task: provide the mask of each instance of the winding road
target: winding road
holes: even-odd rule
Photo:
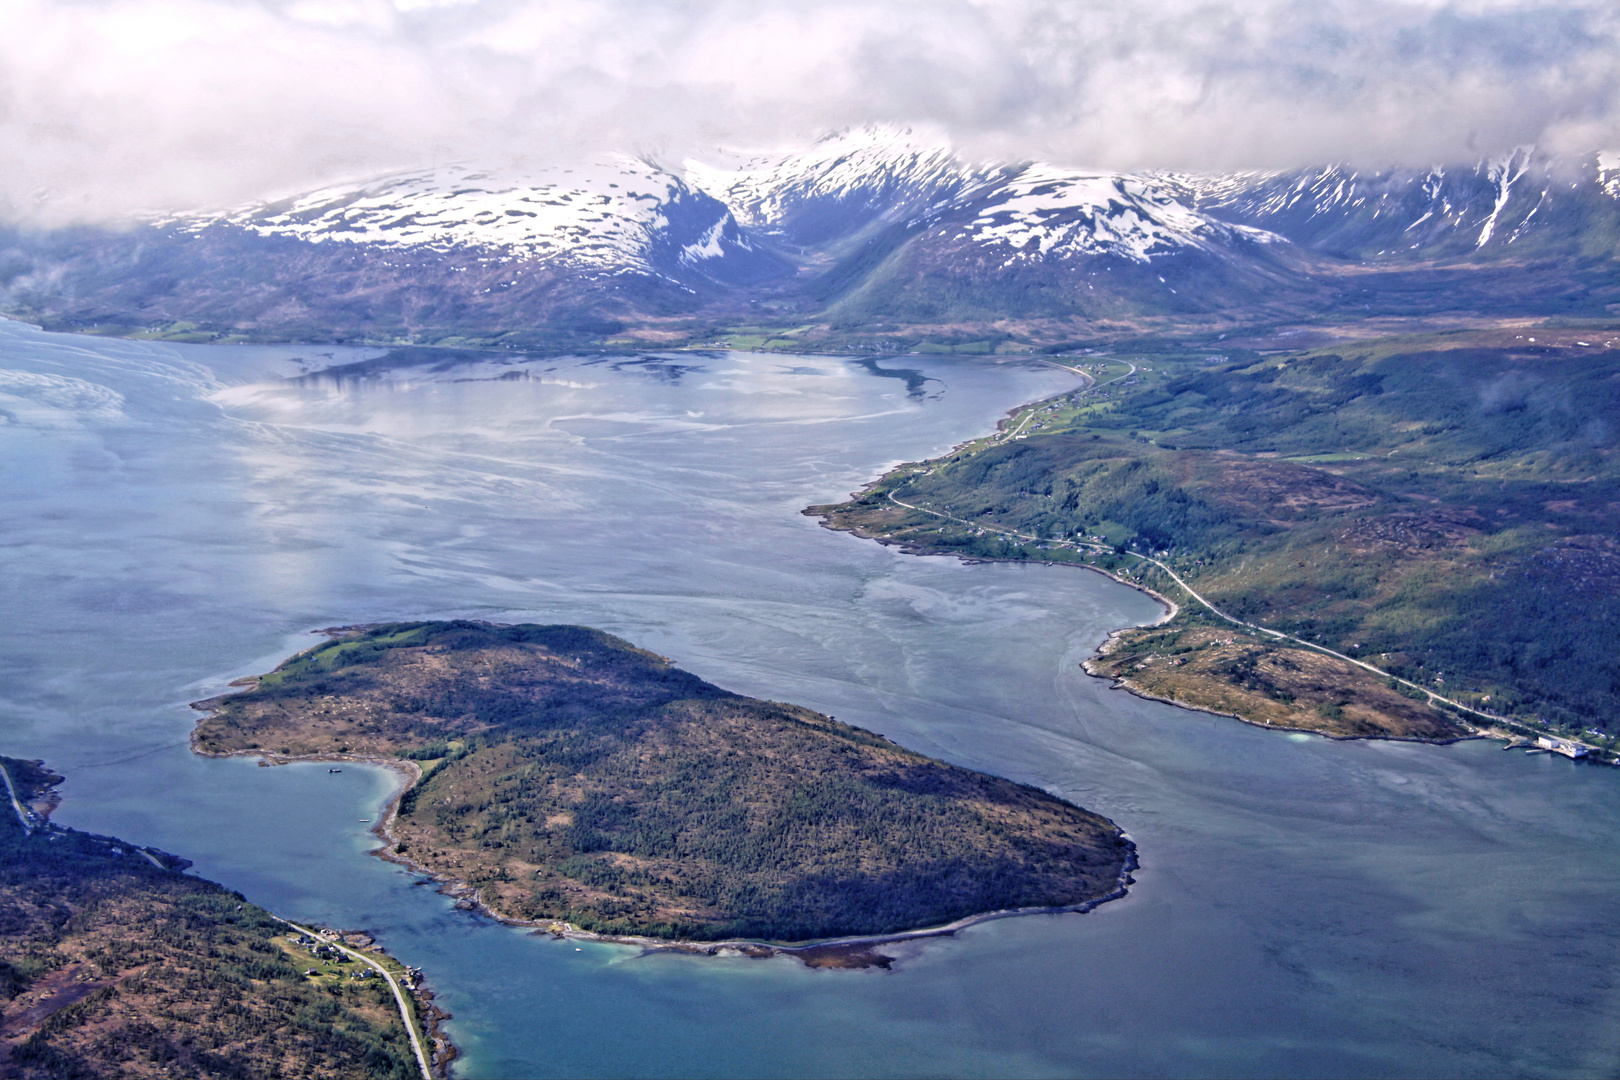
[[[1314,642],[1244,620],[1224,612],[1196,591],[1165,563],[1151,556],[1125,549],[1123,554],[1159,568],[1193,600],[1218,617],[1234,625],[1340,659],[1381,677],[1424,694],[1431,704],[1444,704],[1477,717],[1500,723],[1514,723],[1510,718],[1470,706],[1360,660]],[[1112,550],[1105,544],[1042,537],[982,521],[971,521],[902,501],[892,489],[886,496],[895,505],[973,528],[984,529],[1018,539],[1063,546],[1080,551],[1100,553]],[[997,440],[1002,443],[1018,436],[1035,416],[1039,406],[1032,406],[1017,428]],[[1102,383],[1095,382],[1074,394],[1080,396],[1128,377],[1138,370],[1133,363],[1128,372]],[[1064,365],[1049,361],[1043,361],[1090,379],[1089,375]],[[905,478],[902,483],[910,483],[915,476],[931,474],[932,468]],[[1597,750],[1601,749],[1578,739],[1566,739]]]
[[[372,968],[385,979],[392,990],[407,1032],[410,1036],[415,1054],[425,1080],[434,1080],[429,1058],[426,1053],[403,991],[393,974],[381,965],[364,954],[310,929],[277,916],[273,916],[280,922],[304,935],[324,942]]]
[[[0,763],[0,775],[4,780],[10,800],[25,834],[31,835],[34,829],[33,816],[22,805],[19,800],[9,771],[4,765]]]
[[[393,974],[366,955],[304,927],[272,914],[280,922],[307,936],[322,940],[375,970],[385,979],[392,990],[406,1030],[410,1037],[424,1080],[435,1080],[430,1064],[430,1060],[424,1049],[418,1029],[402,990]],[[4,780],[12,806],[25,831],[31,834],[33,830],[32,817],[19,801],[13,782],[5,765],[0,763],[0,775]],[[170,869],[148,851],[136,848],[139,852],[160,869]]]

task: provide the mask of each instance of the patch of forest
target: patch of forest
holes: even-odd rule
[[[199,704],[211,712],[193,738],[201,753],[261,752],[271,757],[401,757],[418,763],[421,778],[402,796],[393,828],[394,854],[443,877],[466,883],[496,912],[520,919],[564,921],[591,931],[698,940],[736,938],[794,941],[930,927],[978,913],[1011,908],[1076,906],[1116,891],[1131,847],[1112,823],[1038,789],[922,757],[875,734],[805,709],[729,693],[615,637],[588,628],[455,622],[389,624],[349,632],[289,660],[245,692]]]
[[[421,1075],[390,991],[377,980],[310,981],[280,941],[288,928],[265,911],[218,884],[182,874],[185,862],[117,840],[48,825],[37,815],[26,830],[8,804],[0,821],[0,1078],[315,1076],[407,1080]],[[0,758],[25,804],[61,780],[36,763]]]
[[[811,509],[830,524],[926,551],[995,558],[1074,559],[1041,540],[1091,538],[1115,549],[1094,562],[1177,596],[1175,585],[1127,554],[1152,554],[1231,615],[1325,645],[1463,701],[1547,729],[1613,734],[1620,687],[1620,340],[1601,331],[1531,329],[1387,339],[1292,353],[1140,356],[1130,378],[1041,404],[1018,438],[987,440],[937,460],[903,466],[847,503]],[[1354,677],[1340,696],[1356,702],[1381,682]],[[889,494],[958,521],[900,508]],[[1223,626],[1189,609],[1193,623]]]

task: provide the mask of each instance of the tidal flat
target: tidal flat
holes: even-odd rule
[[[1342,743],[1260,729],[1135,698],[1079,670],[1111,630],[1156,619],[1159,605],[1125,586],[1065,567],[978,565],[906,555],[817,527],[800,509],[842,499],[899,462],[938,454],[989,429],[1010,408],[1069,387],[1067,374],[963,359],[880,361],[880,374],[840,359],[726,354],[529,364],[530,379],[501,381],[497,363],[437,374],[401,369],[351,379],[317,373],[349,357],[328,348],[211,348],[73,338],[0,322],[3,492],[10,508],[0,675],[13,754],[45,758],[68,776],[57,821],[161,846],[278,914],[369,931],[396,957],[427,972],[463,1053],[457,1075],[1590,1075],[1620,1068],[1614,971],[1620,968],[1620,798],[1614,771],[1477,744]],[[381,771],[197,759],[186,748],[196,701],[315,642],[309,631],[338,623],[443,617],[597,625],[730,690],[802,704],[931,756],[1041,787],[1119,822],[1143,853],[1130,896],[1087,915],[1004,920],[904,950],[891,971],[813,971],[791,961],[648,955],[624,946],[551,941],[465,913],[403,870],[368,857],[370,823],[395,787]]]

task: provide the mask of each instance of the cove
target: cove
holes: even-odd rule
[[[798,510],[843,496],[896,462],[937,453],[988,429],[1006,409],[1071,385],[1061,371],[979,361],[718,354],[342,369],[380,354],[319,347],[203,348],[55,335],[0,322],[0,490],[5,508],[0,710],[8,753],[43,758],[68,775],[58,821],[158,845],[287,917],[371,929],[393,954],[428,971],[464,1053],[460,1076],[587,1075],[1586,1075],[1619,1069],[1620,773],[1475,742],[1446,747],[1301,739],[1134,698],[1078,670],[1109,630],[1157,616],[1150,598],[1083,570],[916,558],[820,528]],[[894,972],[816,972],[789,961],[711,960],[557,942],[476,919],[364,850],[392,780],[377,771],[195,759],[186,749],[192,702],[313,642],[308,631],[340,623],[452,616],[598,625],[736,692],[804,704],[946,760],[1037,784],[1117,820],[1141,848],[1132,894],[1086,915],[1005,919],[906,950]]]

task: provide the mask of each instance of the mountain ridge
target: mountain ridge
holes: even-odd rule
[[[825,348],[858,339],[896,350],[954,335],[1027,350],[1073,339],[1267,324],[1457,311],[1479,318],[1581,314],[1603,318],[1620,298],[1620,153],[1560,161],[1528,147],[1469,167],[1359,171],[1343,166],[1216,175],[1078,169],[1039,162],[970,163],[942,140],[888,127],[836,132],[799,151],[668,166],[621,154],[514,177],[458,166],[409,171],[252,206],[149,218],[126,230],[0,228],[0,310],[56,328],[199,340],[330,340],[555,349],[706,343],[736,327],[808,325]]]

